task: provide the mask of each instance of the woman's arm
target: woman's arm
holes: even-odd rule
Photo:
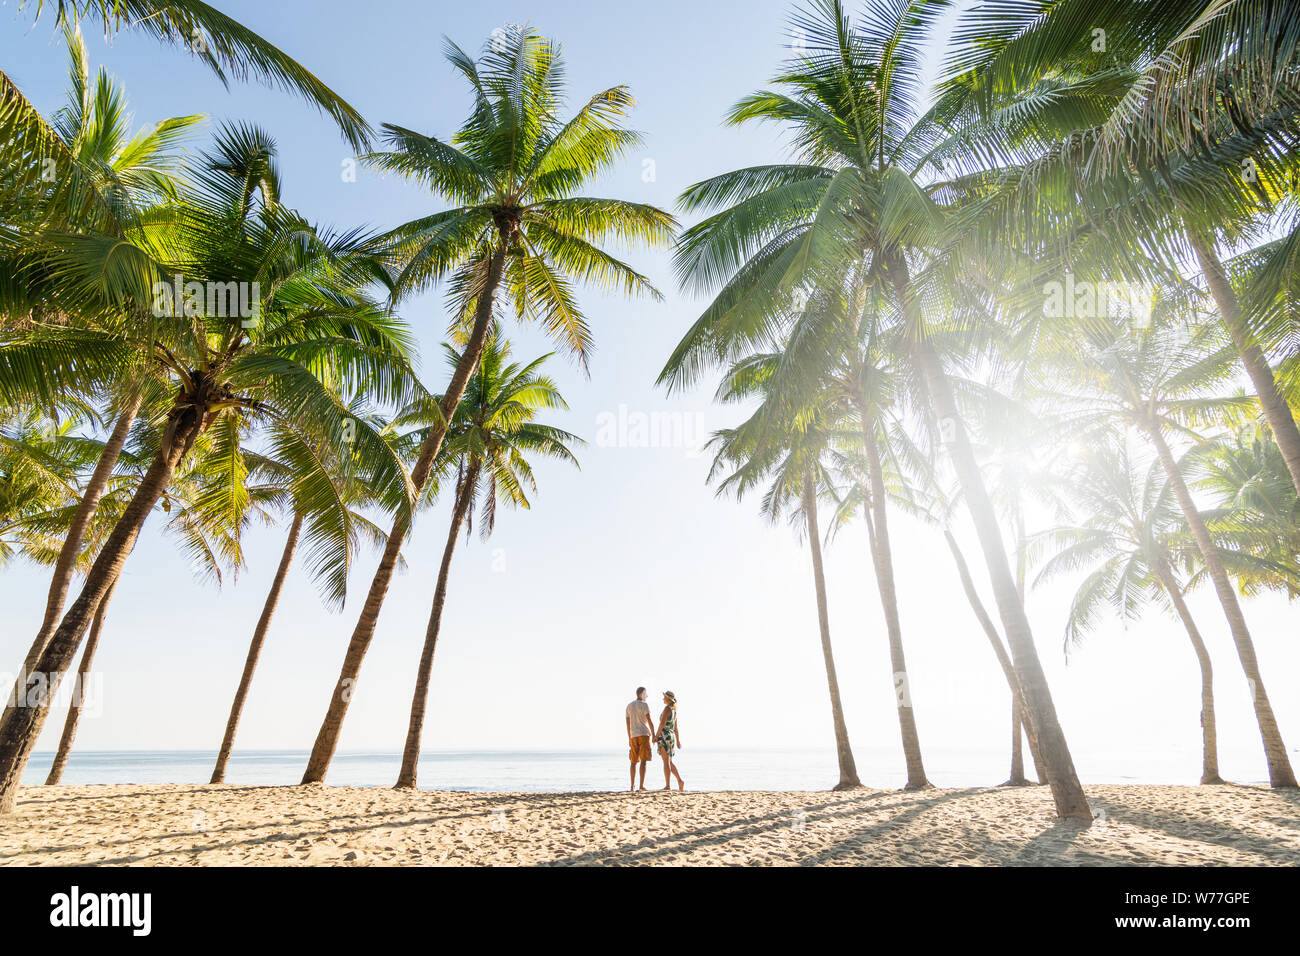
[[[675,722],[674,726],[676,741],[676,747],[681,748],[682,746],[680,734],[680,718]]]
[[[654,733],[654,737],[658,738],[663,729],[664,725],[669,714],[669,708],[665,707],[661,714],[659,724]]]

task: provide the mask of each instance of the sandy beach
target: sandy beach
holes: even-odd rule
[[[851,792],[519,793],[399,792],[384,788],[143,785],[24,787],[16,814],[0,820],[0,865],[680,865],[1300,865],[1300,793],[1255,787],[1095,786],[1086,788],[1094,810],[1103,816],[1090,827],[1055,819],[1048,789],[937,789],[913,793],[864,789]]]

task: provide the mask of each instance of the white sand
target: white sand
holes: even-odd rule
[[[476,794],[439,791],[399,792],[383,788],[142,785],[24,787],[15,815],[0,818],[0,865],[108,864],[113,865],[364,865],[509,864],[902,865],[1183,864],[1300,865],[1300,792],[1238,786],[1098,786],[1086,788],[1094,810],[1105,815],[1091,826],[1056,819],[1047,788],[824,792],[772,792]]]

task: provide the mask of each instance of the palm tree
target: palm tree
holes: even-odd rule
[[[817,508],[817,479],[814,471],[809,467],[802,474],[798,485],[800,505],[806,524],[806,532],[812,561],[820,637],[827,677],[837,749],[840,778],[832,790],[844,790],[861,786],[848,738],[832,651],[828,612],[828,599],[824,573]]]
[[[416,680],[402,762],[396,788],[415,788],[432,666],[447,592],[451,560],[461,528],[471,529],[476,508],[482,510],[481,532],[485,538],[493,529],[500,499],[514,507],[530,508],[528,492],[537,490],[528,456],[541,455],[578,465],[570,447],[582,441],[566,431],[535,421],[539,411],[568,408],[552,379],[539,373],[549,354],[524,365],[510,362],[509,343],[490,337],[447,434],[443,451],[444,467],[456,469],[455,498]],[[447,365],[453,369],[463,358],[455,349],[447,347]]]
[[[943,534],[968,602],[993,651],[1010,689],[1012,700],[1011,764],[1008,778],[1002,786],[1026,786],[1030,783],[1024,772],[1022,742],[1022,733],[1028,744],[1040,784],[1047,781],[1035,739],[1027,731],[1024,718],[1025,702],[1012,661],[1005,648],[1003,641],[978,592],[970,572],[968,563],[950,527],[944,525]]]
[[[1266,171],[1280,147],[1296,130],[1295,38],[1282,27],[1280,6],[1268,3],[1238,3],[1229,17],[1220,3],[1204,7],[1114,2],[1088,8],[1085,17],[1111,21],[1104,56],[1078,42],[1079,4],[1031,4],[974,22],[951,87],[965,87],[981,119],[1001,108],[999,137],[989,137],[980,162],[993,168],[1000,186],[988,202],[1010,210],[1021,255],[1029,248],[1048,257],[1043,263],[1059,270],[1062,262],[1081,263],[1102,274],[1163,280],[1166,298],[1194,297],[1177,272],[1182,251],[1190,246],[1235,355],[1250,375],[1268,419],[1300,465],[1300,437],[1261,347],[1260,322],[1244,316],[1214,246],[1218,233],[1235,242],[1257,231],[1268,190],[1241,188],[1243,157],[1256,157]],[[1219,553],[1192,498],[1156,415],[1137,411],[1137,395],[1124,399],[1160,456],[1230,622],[1238,652],[1250,680],[1274,785],[1291,785],[1294,780],[1260,681],[1248,630]],[[1049,94],[1065,87],[1085,91],[1062,111]],[[1005,230],[1009,219],[1001,215],[990,218],[991,228]],[[1263,192],[1263,207],[1251,197]]]
[[[302,542],[306,546],[310,572],[328,606],[342,608],[345,599],[350,566],[361,539],[382,545],[385,534],[357,509],[382,498],[378,490],[368,485],[352,466],[352,458],[345,453],[333,453],[325,443],[312,441],[287,424],[274,426],[267,431],[268,448],[261,454],[244,453],[249,462],[249,477],[256,483],[247,493],[288,511],[290,518],[285,544],[253,634],[209,783],[223,783],[244,706],[269,628],[290,568]],[[388,428],[374,420],[370,425],[383,435]]]
[[[1073,598],[1066,626],[1066,646],[1079,643],[1095,625],[1103,608],[1108,605],[1125,620],[1135,619],[1145,604],[1163,597],[1184,625],[1198,662],[1201,679],[1201,723],[1203,738],[1202,784],[1220,783],[1211,658],[1184,598],[1184,589],[1173,570],[1183,545],[1176,541],[1182,530],[1170,492],[1169,480],[1158,460],[1140,474],[1123,443],[1094,445],[1081,465],[1073,470],[1071,482],[1081,515],[1079,523],[1052,528],[1034,537],[1055,552],[1038,574],[1038,582],[1082,568],[1091,569]]]
[[[108,607],[117,582],[115,581],[107,589],[96,610],[78,668],[76,682],[55,755],[45,781],[45,785],[54,786],[60,783],[74,742],[92,673],[92,665],[99,643]]]
[[[76,29],[83,20],[100,22],[109,37],[125,29],[142,32],[165,44],[181,46],[226,83],[232,77],[241,81],[250,77],[299,95],[335,120],[348,143],[358,150],[368,145],[371,129],[358,112],[303,66],[262,37],[215,8],[197,0],[57,0],[54,15],[56,25]],[[0,72],[0,80],[6,88],[13,88],[9,78]],[[35,20],[40,17],[44,4],[37,2]]]
[[[224,459],[222,444],[228,438],[225,420],[219,426],[201,435],[190,457],[159,500],[158,508],[170,517],[165,528],[192,557],[192,566],[202,577],[211,577],[221,584],[223,562],[238,572],[244,559],[239,532],[247,516],[242,512],[234,514],[219,505],[220,495],[212,492],[224,484],[223,477],[212,478],[210,462]],[[124,450],[120,456],[118,472],[109,484],[86,536],[86,553],[78,564],[89,566],[131,498],[131,490],[154,455],[161,434],[145,425],[136,429],[136,447]],[[95,657],[102,637],[108,607],[118,582],[112,581],[96,609],[77,670],[77,676],[57,750],[46,779],[46,785],[60,784],[77,732]]]
[[[1083,417],[1111,424],[1118,421],[1137,429],[1156,453],[1225,614],[1251,693],[1273,787],[1296,786],[1294,776],[1258,666],[1253,640],[1224,559],[1193,496],[1169,437],[1170,433],[1201,441],[1195,425],[1219,422],[1252,412],[1257,406],[1252,398],[1224,398],[1206,393],[1232,377],[1235,355],[1215,341],[1216,329],[1204,326],[1188,331],[1171,302],[1161,300],[1148,330],[1132,330],[1120,319],[1102,316],[1083,324],[1055,343],[1044,338],[1044,358],[1060,373],[1073,376],[1083,385],[1076,397]],[[1051,348],[1064,351],[1049,358]]]
[[[65,25],[65,38],[70,63],[68,102],[52,118],[51,129],[96,196],[119,219],[128,219],[133,213],[176,198],[177,179],[180,173],[178,147],[201,116],[171,118],[131,134],[125,93],[101,67],[92,85],[86,47],[79,31]],[[86,481],[54,567],[42,622],[15,686],[22,687],[59,619],[88,528],[144,396],[138,385],[139,369],[133,364],[126,367],[110,393],[110,405],[117,408],[114,423],[92,473]],[[39,307],[44,291],[58,308],[58,275],[51,275],[38,248],[25,250],[4,265],[14,276],[3,284],[7,308]]]
[[[78,33],[81,20],[101,22],[107,37],[127,28],[150,35],[164,43],[182,46],[227,84],[231,77],[242,80],[252,77],[297,94],[330,116],[354,149],[369,148],[372,130],[358,112],[298,62],[251,30],[200,0],[57,0],[53,22],[69,33]],[[90,223],[97,232],[119,232],[137,219],[134,211],[115,208],[105,202],[98,188],[96,170],[84,168],[52,126],[30,103],[8,75],[0,69],[0,149],[7,174],[0,183],[0,206],[6,226],[0,229],[0,247],[22,245],[32,233],[45,228],[68,232]],[[46,4],[35,3],[35,20],[39,18]]]
[[[1047,780],[1036,741],[1025,724],[1025,700],[1013,663],[1002,638],[977,589],[966,558],[951,527],[956,505],[955,497],[942,487],[936,456],[923,454],[919,449],[906,459],[925,494],[917,488],[912,488],[912,495],[922,506],[914,510],[920,517],[940,528],[951,556],[967,601],[991,648],[1007,682],[1012,704],[1011,761],[1009,775],[1003,786],[1025,786],[1031,784],[1024,774],[1022,735],[1027,742],[1040,784]]]
[[[1193,498],[1172,451],[1157,422],[1149,416],[1144,427],[1155,447],[1181,509],[1193,535],[1228,621],[1241,664],[1251,687],[1252,699],[1263,741],[1271,785],[1275,787],[1297,787],[1296,780],[1260,674],[1253,643],[1241,606],[1228,575],[1226,565]]]
[[[1064,423],[1045,411],[1050,408],[1050,396],[1040,402],[1044,409],[1031,408],[1022,395],[1014,395],[1018,383],[1009,383],[1013,395],[1004,395],[992,389],[981,390],[980,418],[983,433],[989,437],[979,450],[984,452],[986,479],[995,508],[1003,514],[1014,549],[1014,569],[1017,591],[1023,604],[1026,599],[1030,564],[1027,505],[1034,504],[1059,516],[1064,513],[1063,482],[1054,469],[1068,436]],[[1012,766],[1008,784],[1023,785],[1029,782],[1024,778],[1020,736],[1024,728],[1023,705],[1013,683],[1013,725]],[[967,576],[965,560],[950,530],[944,532],[963,581]],[[1035,743],[1030,740],[1030,749],[1040,781],[1047,779]],[[972,584],[967,589],[971,605],[980,603]],[[1000,661],[1004,652],[999,638],[994,646]]]
[[[330,235],[281,205],[254,199],[275,179],[274,141],[252,127],[225,127],[194,176],[200,185],[170,215],[173,271],[238,288],[266,290],[254,315],[196,300],[192,295],[177,297],[170,309],[145,310],[155,293],[152,282],[134,290],[134,306],[116,329],[28,336],[0,350],[0,390],[36,398],[69,387],[92,391],[112,369],[68,347],[84,339],[100,347],[100,358],[126,350],[127,336],[152,338],[150,350],[176,387],[155,456],[89,570],[79,596],[68,608],[37,662],[36,672],[47,675],[51,693],[70,663],[108,587],[116,580],[144,523],[201,434],[230,416],[248,416],[259,423],[285,419],[338,447],[350,431],[361,467],[369,472],[393,509],[411,507],[411,485],[391,448],[365,422],[353,419],[339,390],[365,394],[380,402],[410,402],[420,393],[408,363],[410,334],[392,315],[372,302],[362,289],[377,275],[358,247],[363,237]],[[48,695],[40,695],[33,706],[8,706],[0,726],[0,813],[12,810],[22,772],[48,712]],[[103,242],[85,243],[78,238],[63,249],[58,266],[95,292],[103,273]],[[135,278],[155,281],[161,272],[145,269]]]
[[[805,408],[801,417],[793,421],[786,415],[782,397],[771,388],[779,354],[758,354],[733,365],[719,389],[718,399],[732,402],[761,396],[763,402],[750,418],[735,428],[717,431],[709,444],[717,450],[709,476],[710,482],[729,467],[735,469],[719,483],[718,494],[730,492],[741,498],[770,476],[772,480],[762,500],[762,512],[774,522],[787,512],[794,527],[803,526],[811,554],[822,653],[826,672],[840,779],[833,789],[842,790],[861,786],[848,736],[832,648],[817,501],[819,493],[831,486],[822,460],[833,437],[846,440],[841,422],[829,421],[815,408]]]
[[[67,510],[77,502],[79,475],[94,461],[99,449],[98,444],[75,434],[82,423],[82,416],[66,416],[57,421],[49,418],[35,406],[9,410],[0,426],[0,567],[19,556],[41,564],[53,564],[60,556],[60,541],[67,528]]]
[[[939,285],[924,269],[943,249],[948,221],[922,175],[948,134],[938,107],[918,120],[920,48],[925,28],[940,7],[921,1],[869,7],[860,23],[852,21],[839,0],[816,0],[791,21],[803,38],[800,55],[777,78],[778,89],[752,94],[731,110],[730,123],[772,119],[791,131],[800,162],[736,170],[692,186],[682,196],[688,210],[726,207],[684,232],[675,260],[680,278],[691,287],[720,290],[669,359],[660,380],[672,388],[689,384],[707,368],[750,350],[754,342],[769,336],[792,294],[861,261],[891,299],[914,386],[950,439],[946,443],[977,531],[1028,708],[1028,714],[1060,816],[1091,820],[1007,559],[1006,549],[938,343],[939,315],[949,321],[956,284]],[[971,351],[970,337],[956,343],[962,355]]]
[[[1280,591],[1292,599],[1300,595],[1300,501],[1291,482],[1280,449],[1269,437],[1268,430],[1255,426],[1195,448],[1188,457],[1196,488],[1212,495],[1217,508],[1205,520],[1243,594],[1254,595],[1265,589]]]
[[[1128,257],[1135,248],[1176,259],[1189,248],[1238,358],[1250,379],[1298,492],[1300,488],[1300,431],[1265,349],[1276,330],[1276,314],[1260,306],[1291,285],[1300,234],[1293,217],[1286,238],[1266,244],[1260,289],[1244,302],[1218,253],[1220,236],[1230,243],[1251,237],[1282,196],[1294,164],[1294,137],[1300,130],[1300,41],[1288,26],[1288,5],[1280,0],[1245,0],[1227,5],[1211,0],[1188,4],[1153,4],[1132,0],[1103,0],[1086,4],[1089,24],[1106,32],[1102,51],[1079,41],[1081,3],[1042,1],[1007,9],[971,11],[968,22],[969,47],[955,60],[953,84],[967,86],[981,107],[1010,102],[1022,129],[1042,128],[1024,90],[1039,78],[1105,77],[1090,90],[1095,110],[1057,137],[1069,158],[1061,170],[1075,177],[1086,192],[1117,174],[1133,183],[1133,198],[1113,206],[1102,234],[1112,236],[1122,217],[1162,219],[1160,229],[1139,228],[1136,242],[1112,243],[1111,256]]]
[[[500,291],[521,320],[534,320],[585,363],[592,335],[572,290],[575,280],[626,294],[660,295],[645,277],[596,245],[609,239],[661,246],[668,242],[676,223],[669,214],[648,205],[577,195],[577,190],[616,162],[641,139],[620,124],[634,102],[625,86],[596,93],[568,122],[561,122],[563,63],[559,47],[528,28],[511,28],[488,45],[478,62],[448,40],[445,55],[470,84],[473,101],[471,115],[448,142],[394,125],[383,126],[389,151],[369,155],[372,165],[422,183],[454,206],[406,223],[383,237],[381,245],[397,267],[396,292],[400,295],[440,279],[447,279],[455,328],[465,348],[442,397],[438,417],[417,454],[410,478],[418,495],[427,480],[451,421],[485,345]],[[405,517],[396,519],[356,626],[301,782],[323,782],[394,571],[397,551],[408,530]]]
[[[847,500],[858,499],[868,532],[872,561],[886,627],[898,717],[907,773],[906,790],[930,788],[924,767],[903,643],[889,526],[889,499],[900,499],[886,487],[885,462],[899,441],[898,407],[905,393],[879,318],[879,304],[870,304],[873,290],[863,288],[860,282],[850,281],[846,290],[826,288],[813,293],[791,337],[798,340],[807,313],[831,311],[832,315],[817,315],[809,326],[841,330],[841,336],[829,350],[807,349],[809,354],[828,355],[835,361],[819,374],[806,375],[798,356],[784,355],[773,376],[771,392],[781,394],[798,389],[798,381],[821,383],[822,394],[805,399],[841,409],[850,420],[856,420],[861,438],[853,456],[858,459],[855,478],[865,471],[866,479],[853,482],[860,491]],[[902,470],[891,460],[891,478]]]

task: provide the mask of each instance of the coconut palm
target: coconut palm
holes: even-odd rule
[[[1027,743],[1040,783],[1046,783],[1046,775],[1036,741],[1024,720],[1025,702],[1010,654],[974,582],[968,561],[953,531],[952,525],[957,503],[955,495],[942,487],[937,459],[933,454],[927,455],[919,451],[906,458],[915,477],[912,495],[914,505],[920,505],[914,513],[941,530],[968,603],[995,656],[1007,682],[1012,704],[1012,727],[1010,772],[1003,786],[1023,786],[1031,784],[1024,771],[1022,735]]]
[[[1053,552],[1039,573],[1036,583],[1082,569],[1088,570],[1071,603],[1065,631],[1066,647],[1080,643],[1095,627],[1107,607],[1125,621],[1137,619],[1145,605],[1158,601],[1174,611],[1184,626],[1197,659],[1201,680],[1201,723],[1203,740],[1202,784],[1223,783],[1219,776],[1212,668],[1209,653],[1184,598],[1185,586],[1178,581],[1175,569],[1186,546],[1185,535],[1164,469],[1158,460],[1141,470],[1123,443],[1093,444],[1081,465],[1072,470],[1071,483],[1079,512],[1078,524],[1062,525],[1035,536],[1035,543]]]
[[[828,598],[825,579],[819,526],[817,500],[819,491],[816,471],[809,467],[804,469],[798,480],[798,505],[792,520],[801,512],[804,519],[812,564],[816,597],[819,630],[831,704],[840,776],[833,790],[843,790],[861,786],[856,770],[843,713],[838,681],[834,663],[829,624]],[[787,485],[789,495],[794,493],[794,485]]]
[[[1022,786],[1030,783],[1024,774],[1021,734],[1025,736],[1041,782],[1047,782],[1036,741],[1025,725],[1023,696],[1011,657],[975,585],[965,556],[951,528],[960,496],[945,487],[935,437],[924,425],[910,434],[905,420],[895,414],[885,447],[890,453],[890,498],[914,517],[941,529],[970,607],[993,651],[1007,681],[1012,700],[1012,748],[1011,769],[1005,786]],[[992,404],[1014,404],[974,382],[954,379],[954,385],[978,401],[986,418]],[[1017,585],[1022,594],[1021,575],[1025,566],[1023,550],[1018,548]],[[906,398],[907,392],[899,387],[895,393],[898,398]]]
[[[965,596],[993,651],[1010,689],[1012,700],[1011,762],[1008,778],[1002,786],[1027,786],[1030,782],[1024,772],[1022,737],[1027,741],[1040,783],[1046,783],[1046,775],[1043,768],[1036,741],[1028,731],[1024,720],[1025,707],[1024,698],[1014,666],[1001,637],[979,594],[969,569],[969,564],[950,527],[944,526],[943,531],[944,538],[954,562]]]
[[[665,246],[676,224],[670,215],[649,205],[579,195],[578,190],[622,158],[641,138],[620,124],[634,103],[626,87],[614,87],[593,95],[573,117],[563,122],[563,62],[559,47],[529,28],[509,28],[494,38],[477,61],[448,40],[444,54],[470,85],[473,104],[470,116],[448,142],[395,125],[383,126],[388,151],[369,155],[370,164],[426,186],[453,206],[406,223],[383,237],[380,246],[394,262],[398,295],[446,279],[452,310],[452,325],[464,347],[440,402],[438,421],[431,427],[412,468],[411,480],[418,493],[428,479],[450,423],[487,339],[499,293],[522,321],[536,321],[585,365],[592,335],[575,295],[574,283],[587,283],[606,291],[660,296],[644,276],[597,245],[609,240]],[[301,782],[324,780],[395,568],[396,551],[409,529],[401,517],[395,522],[352,636]]]
[[[1300,498],[1296,494],[1281,453],[1265,428],[1251,426],[1193,449],[1189,461],[1195,488],[1209,494],[1216,507],[1205,521],[1242,593],[1250,596],[1268,589],[1282,592],[1292,599],[1300,595]]]
[[[249,314],[186,289],[165,308],[144,309],[155,293],[152,283],[135,289],[130,327],[88,331],[79,337],[100,347],[100,356],[128,350],[128,337],[154,336],[150,351],[175,388],[154,458],[87,574],[82,591],[66,611],[37,662],[36,672],[47,675],[51,691],[70,664],[100,601],[121,570],[144,523],[201,434],[230,416],[246,416],[256,422],[295,421],[298,427],[338,448],[350,431],[361,468],[369,472],[393,509],[410,507],[412,489],[399,459],[372,427],[351,417],[341,392],[364,394],[380,402],[409,402],[421,394],[409,367],[410,335],[402,324],[362,291],[378,274],[358,248],[365,237],[333,235],[280,205],[256,201],[261,188],[275,178],[274,143],[264,132],[251,127],[224,127],[194,175],[198,185],[169,216],[167,252],[178,273],[229,289],[264,289],[256,312]],[[68,348],[79,336],[49,333],[0,348],[0,390],[36,397],[67,387],[88,391],[101,387],[110,369]],[[32,706],[10,706],[0,724],[0,813],[12,810],[20,776],[49,708],[44,695]],[[93,291],[99,290],[104,242],[70,241],[57,258],[59,268]],[[144,270],[139,278],[154,279],[159,273]]]
[[[212,462],[226,462],[223,445],[228,439],[226,421],[198,438],[190,457],[159,500],[158,509],[169,517],[164,529],[190,555],[191,567],[200,578],[210,578],[221,584],[224,564],[237,573],[245,560],[239,535],[248,515],[242,512],[233,515],[218,503],[221,496],[212,492],[230,480],[224,475],[214,478]],[[85,553],[78,565],[89,567],[127,505],[133,488],[155,454],[160,432],[143,421],[134,431],[134,446],[122,452],[117,473],[109,483],[86,536]],[[45,781],[46,785],[59,785],[68,761],[88,691],[93,662],[102,639],[108,608],[118,582],[114,579],[97,606],[83,650],[58,746]]]
[[[64,27],[70,65],[67,103],[52,116],[51,129],[99,202],[121,222],[159,203],[174,201],[181,171],[179,147],[200,116],[175,117],[132,133],[124,90],[101,68],[92,83],[87,52],[79,30]],[[129,363],[109,392],[107,403],[115,413],[112,426],[97,463],[85,483],[54,568],[42,622],[17,683],[21,687],[58,620],[87,531],[144,396],[138,363]],[[60,307],[59,274],[52,268],[40,242],[28,242],[0,263],[5,308],[12,313]],[[101,304],[111,312],[111,303]]]
[[[920,118],[920,42],[941,5],[921,2],[873,5],[855,22],[838,0],[816,0],[792,19],[802,38],[798,55],[776,79],[776,88],[746,97],[728,115],[733,125],[761,119],[780,123],[792,134],[797,162],[737,170],[691,186],[681,197],[687,210],[723,208],[684,232],[676,257],[677,272],[688,287],[719,292],[669,359],[660,380],[671,388],[688,385],[707,369],[769,342],[793,293],[862,261],[892,301],[913,384],[941,427],[994,584],[994,591],[1059,815],[1092,819],[1059,723],[997,522],[943,356],[937,348],[945,322],[951,326],[958,284],[931,268],[948,240],[948,219],[924,178],[934,150],[950,135],[937,108]],[[948,335],[956,357],[969,355],[975,344],[970,336]]]
[[[1066,513],[1065,496],[1068,485],[1057,468],[1069,437],[1067,423],[1050,414],[1051,396],[1040,396],[1037,409],[1025,401],[1014,381],[1008,384],[1011,395],[1004,395],[991,388],[979,391],[981,430],[988,437],[978,449],[984,461],[986,479],[995,508],[1005,517],[1009,539],[1014,542],[1014,568],[1017,590],[1023,603],[1026,599],[1030,569],[1028,512],[1031,505],[1036,512],[1046,512],[1060,518]],[[1009,783],[1024,782],[1018,730],[1013,730],[1013,762]],[[950,532],[945,533],[961,575],[965,560]],[[1013,693],[1013,722],[1024,728],[1020,695]],[[1040,780],[1046,779],[1032,739],[1030,748]],[[972,591],[968,596],[974,602],[979,601]]]
[[[91,669],[100,640],[107,611],[116,585],[114,581],[106,591],[96,610],[78,667],[68,711],[53,760],[44,785],[53,786],[60,784],[74,742],[93,673]]]
[[[18,556],[42,564],[54,564],[61,554],[60,543],[68,527],[67,513],[78,501],[80,475],[96,460],[99,444],[76,433],[84,421],[78,416],[66,416],[57,421],[49,418],[37,407],[10,409],[0,424],[0,568]]]
[[[249,495],[289,514],[288,530],[278,564],[251,639],[210,782],[223,783],[236,734],[251,684],[288,572],[301,546],[305,547],[308,570],[328,607],[343,608],[352,560],[362,541],[383,546],[384,532],[358,509],[383,497],[355,469],[348,444],[333,452],[324,442],[313,442],[288,424],[277,424],[266,431],[264,451],[243,453],[248,462]],[[387,438],[388,427],[376,420],[370,425]],[[362,417],[362,409],[355,409],[356,417]]]
[[[1074,397],[1081,418],[1132,427],[1151,444],[1167,476],[1170,490],[1187,525],[1225,615],[1251,693],[1273,787],[1295,786],[1295,779],[1258,666],[1252,637],[1226,563],[1181,469],[1171,435],[1197,443],[1202,439],[1195,427],[1253,416],[1257,405],[1253,398],[1215,395],[1213,391],[1231,380],[1236,355],[1213,326],[1188,326],[1175,306],[1161,299],[1148,329],[1133,329],[1122,319],[1101,316],[1078,324],[1058,340],[1043,338],[1044,361],[1061,376],[1071,376],[1079,385]]]
[[[880,307],[870,290],[852,281],[844,288],[819,288],[808,300],[790,338],[801,343],[793,351],[815,352],[830,359],[819,374],[807,375],[798,356],[783,355],[774,370],[767,394],[784,397],[787,404],[810,383],[821,392],[799,399],[836,409],[858,425],[860,440],[848,455],[858,459],[854,484],[857,494],[848,496],[843,504],[858,503],[866,524],[876,582],[885,621],[901,739],[907,771],[906,790],[929,788],[916,725],[911,685],[905,658],[889,528],[889,502],[902,497],[887,488],[885,466],[898,442],[899,407],[904,390],[879,315]],[[839,330],[839,336],[815,350],[800,341],[805,327],[815,336],[818,331]],[[889,462],[894,476],[902,469]]]
[[[965,38],[973,42],[953,59],[954,85],[967,85],[977,106],[1013,103],[1021,132],[1036,125],[1024,90],[1041,77],[1107,76],[1106,84],[1093,86],[1094,102],[1104,113],[1079,116],[1077,128],[1055,131],[1056,142],[1071,144],[1060,155],[1064,171],[1089,189],[1118,173],[1133,185],[1137,200],[1114,205],[1102,234],[1113,234],[1119,220],[1141,208],[1162,218],[1164,229],[1139,228],[1148,241],[1112,243],[1112,255],[1129,256],[1135,246],[1175,260],[1189,250],[1276,438],[1296,488],[1300,492],[1300,430],[1266,351],[1279,329],[1278,297],[1294,299],[1293,277],[1300,232],[1292,209],[1286,217],[1286,238],[1265,244],[1260,253],[1259,286],[1245,300],[1234,285],[1218,249],[1257,236],[1294,176],[1294,138],[1300,130],[1300,48],[1284,0],[1243,0],[1233,3],[1149,4],[1138,0],[1044,1],[1004,9],[972,10]],[[1081,32],[1104,31],[1101,44],[1078,42]]]
[[[1023,220],[1009,230],[1028,248],[1051,255],[1046,264],[1060,275],[1062,260],[1124,277],[1166,272],[1166,298],[1210,295],[1234,353],[1248,373],[1270,424],[1275,424],[1285,459],[1289,447],[1300,464],[1300,436],[1262,347],[1261,323],[1245,313],[1216,249],[1218,238],[1234,244],[1256,236],[1279,175],[1277,154],[1297,129],[1296,38],[1282,25],[1280,5],[1265,3],[1215,4],[1205,7],[1114,2],[1088,6],[1072,3],[1026,5],[973,22],[953,85],[966,85],[983,117],[999,107],[1011,118],[979,159],[1009,185],[999,197],[1011,215],[991,217],[990,229],[1007,231],[1009,221]],[[1224,562],[1185,484],[1156,414],[1139,425],[1158,451],[1229,619],[1240,656],[1251,682],[1274,785],[1291,785],[1294,778],[1256,674],[1253,646]],[[1088,106],[1068,117],[1055,107],[1049,123],[1033,94],[1064,85],[1087,86]],[[1079,17],[1111,20],[1102,49],[1078,42]],[[1205,290],[1180,288],[1179,261],[1189,248],[1203,277]],[[1243,189],[1243,172],[1264,169],[1262,186]],[[1248,74],[1261,84],[1240,82]]]
[[[54,23],[69,33],[78,33],[82,20],[99,21],[108,37],[126,29],[150,35],[164,43],[182,46],[223,80],[254,78],[300,95],[334,119],[346,139],[356,149],[368,148],[372,131],[359,113],[298,62],[248,28],[199,0],[178,0],[160,4],[151,0],[59,0],[54,6]],[[107,204],[99,188],[97,170],[84,167],[49,122],[30,103],[8,75],[0,69],[0,148],[7,174],[0,183],[0,220],[0,248],[22,245],[37,230],[73,231],[88,224],[101,233],[119,233],[135,219],[131,212]],[[38,20],[46,5],[39,1],[33,5]]]
[[[228,415],[198,437],[190,454],[159,499],[157,509],[165,515],[164,535],[173,538],[189,559],[191,569],[199,579],[223,583],[227,569],[236,577],[246,564],[242,534],[255,517],[270,521],[268,509],[278,503],[285,491],[273,483],[250,484],[250,477],[261,478],[268,469],[263,457],[242,447],[248,423]],[[118,470],[105,495],[86,543],[92,559],[131,499],[133,490],[155,454],[162,433],[146,419],[133,430],[133,446],[123,452]],[[56,754],[45,784],[59,784],[77,729],[88,676],[102,636],[108,604],[117,585],[112,583],[97,608],[78,668],[78,677]],[[306,482],[312,480],[310,461],[303,468]]]
[[[818,496],[829,491],[830,479],[824,459],[834,438],[851,443],[853,432],[813,407],[805,408],[803,416],[793,421],[785,414],[784,401],[771,388],[780,353],[756,354],[732,366],[719,389],[718,398],[728,402],[762,398],[760,406],[741,426],[716,432],[710,443],[716,452],[709,477],[710,482],[721,476],[717,494],[731,493],[740,499],[770,478],[762,503],[762,513],[774,523],[787,513],[791,524],[806,535],[812,561],[820,638],[828,686],[839,773],[836,791],[861,786],[848,736],[832,648],[818,509]]]
[[[251,77],[299,95],[335,120],[348,143],[359,150],[368,144],[371,129],[358,112],[308,70],[271,43],[217,9],[198,0],[168,0],[164,3],[153,0],[56,0],[53,14],[56,25],[76,29],[82,21],[99,22],[110,37],[124,30],[141,32],[163,43],[182,47],[226,83],[232,78],[243,80]],[[35,19],[39,19],[45,4],[37,2]],[[0,73],[5,87],[13,87],[7,76]]]
[[[578,465],[570,447],[583,443],[574,435],[536,420],[539,411],[568,408],[552,379],[539,372],[550,355],[522,364],[511,362],[509,344],[495,336],[489,338],[448,431],[443,450],[443,469],[455,471],[452,517],[435,588],[433,603],[417,674],[401,768],[396,788],[415,788],[431,672],[447,591],[452,557],[462,526],[469,532],[477,509],[480,513],[480,531],[485,538],[492,533],[500,501],[512,507],[531,508],[528,493],[537,491],[530,458],[541,455]],[[455,369],[463,356],[451,346],[446,347],[447,367]]]
[[[107,611],[118,582],[114,580],[107,588],[95,611],[79,663],[67,713],[56,751],[45,781],[45,785],[57,785],[61,782],[77,732],[91,681],[93,663],[102,638]],[[211,542],[212,528],[191,514],[186,506],[184,493],[177,493],[177,486],[187,484],[186,476],[178,476],[169,490],[160,499],[160,508],[172,516],[167,525],[168,530],[179,531],[182,541],[191,552],[196,552],[205,563],[196,568],[220,581],[221,575],[218,553]],[[105,497],[104,506],[97,510],[95,526],[90,529],[87,551],[92,556],[126,503],[128,496],[112,495],[111,490]],[[238,550],[228,547],[229,536],[227,539],[226,553],[238,554]],[[141,464],[148,464],[148,455],[141,459]]]

